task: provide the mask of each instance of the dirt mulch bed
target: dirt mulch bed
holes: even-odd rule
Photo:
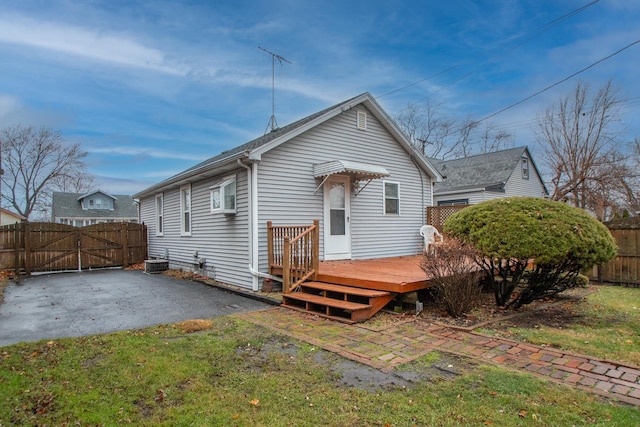
[[[497,322],[501,323],[508,322],[512,324],[522,326],[531,324],[530,315],[535,314],[537,324],[542,324],[552,326],[560,326],[565,325],[575,320],[573,307],[578,304],[587,296],[596,291],[595,287],[589,285],[585,288],[579,288],[566,291],[556,296],[535,301],[516,310],[512,309],[504,309],[496,306],[494,295],[490,293],[483,293],[478,307],[463,317],[455,318],[448,316],[434,301],[424,303],[424,311],[419,315],[422,319],[463,329],[474,329],[490,325]]]

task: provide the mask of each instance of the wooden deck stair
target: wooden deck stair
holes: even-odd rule
[[[322,282],[310,281],[301,284],[295,292],[283,294],[283,300],[282,305],[289,308],[318,315],[347,323],[356,323],[366,321],[388,304],[397,294],[392,292],[359,288]]]

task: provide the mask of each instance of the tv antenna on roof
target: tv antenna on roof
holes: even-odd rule
[[[278,127],[275,117],[275,60],[277,59],[281,66],[285,62],[291,64],[291,62],[284,58],[284,57],[259,46],[258,48],[272,56],[272,113],[267,126],[265,130],[265,135],[268,130],[273,131],[277,129]]]

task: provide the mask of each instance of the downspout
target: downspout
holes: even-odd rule
[[[423,224],[426,224],[426,208],[425,204],[424,185],[424,180],[422,168],[418,164],[413,154],[410,158],[416,167],[418,171],[420,176],[421,188],[421,196],[422,198],[421,213],[423,220]],[[431,206],[433,206],[433,187],[431,190]]]
[[[259,260],[258,253],[259,248],[258,229],[258,182],[257,178],[258,172],[258,161],[252,161],[250,166],[246,165],[239,158],[236,163],[247,170],[248,198],[249,246],[249,262],[248,269],[252,276],[252,291],[259,291],[259,277],[263,277],[270,278],[275,280],[280,279],[273,276],[259,272],[258,267]]]

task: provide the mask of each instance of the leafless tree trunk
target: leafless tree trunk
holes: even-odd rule
[[[604,215],[606,209],[612,206],[611,192],[628,174],[625,168],[626,158],[618,148],[618,133],[616,123],[619,117],[620,100],[618,94],[619,90],[609,81],[595,93],[591,92],[588,84],[580,80],[571,95],[561,98],[557,104],[547,109],[543,115],[539,116],[535,131],[539,140],[544,148],[544,160],[551,173],[552,199],[569,202],[577,207],[600,209]]]
[[[67,182],[66,178],[73,176],[79,177],[88,176],[83,159],[88,154],[82,151],[79,144],[70,144],[66,143],[59,132],[45,127],[39,128],[16,126],[4,129],[0,133],[0,138],[2,145],[2,167],[5,173],[3,177],[3,190],[2,199],[6,205],[10,205],[19,214],[28,218],[31,213],[44,203],[43,197],[63,183]]]
[[[409,104],[396,118],[396,122],[407,135],[417,149],[428,157],[445,160],[496,151],[511,146],[512,135],[505,131],[496,129],[490,124],[481,130],[480,123],[470,118],[459,120],[445,117],[438,113],[438,108],[427,102],[424,106]]]

